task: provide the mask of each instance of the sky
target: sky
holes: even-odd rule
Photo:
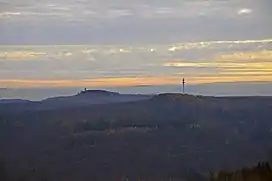
[[[257,82],[272,82],[272,21],[271,0],[133,0],[0,0],[0,87],[64,87],[113,86],[156,85],[179,84],[183,76],[188,84],[196,85],[204,83],[252,81]]]

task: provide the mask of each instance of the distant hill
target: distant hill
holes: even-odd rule
[[[0,99],[0,104],[13,104],[26,103],[31,102],[31,101],[19,99]]]
[[[149,95],[126,94],[123,94],[102,90],[86,90],[88,91],[83,91],[75,95],[71,96],[54,97],[45,99],[46,100],[38,101],[33,101],[14,99],[0,99],[0,107],[2,106],[1,105],[9,103],[10,104],[14,104],[14,109],[17,110],[48,110],[68,108],[77,107],[83,107],[89,105],[110,104],[114,103],[129,102],[139,101],[149,99],[153,96]],[[8,107],[2,108],[6,110],[8,109],[10,110]]]
[[[67,107],[84,106],[89,105],[104,104],[108,104],[126,102],[131,102],[145,100],[151,98],[151,96],[149,95],[120,94],[120,93],[101,90],[89,90],[85,92],[80,92],[79,94],[72,96],[62,97],[58,97],[46,99],[40,102],[45,106],[59,108]]]
[[[85,90],[87,91],[82,91],[77,95],[80,96],[116,96],[121,94],[117,92],[112,92],[104,90]]]
[[[2,156],[15,178],[20,177],[22,172],[28,174],[45,175],[47,180],[56,180],[60,181],[73,180],[79,181],[92,180],[101,180],[105,181],[118,180],[171,180],[188,181],[193,178],[199,181],[202,175],[207,176],[209,172],[217,173],[221,170],[234,170],[254,165],[260,161],[267,160],[272,152],[272,124],[271,120],[272,114],[272,97],[224,97],[202,96],[174,93],[166,93],[154,95],[145,95],[123,94],[101,90],[91,90],[71,96],[50,98],[42,101],[22,103],[0,104],[0,160]]]
[[[268,82],[243,82],[215,83],[192,85],[186,85],[185,89],[187,93],[195,95],[216,96],[272,96],[272,81]],[[81,90],[81,88],[77,87],[53,88],[47,87],[49,88],[28,88],[0,89],[0,99],[25,99],[35,101],[39,101],[45,99],[49,97],[70,96]],[[123,94],[133,94],[136,92],[142,94],[149,94],[172,93],[179,93],[181,90],[181,85],[148,85],[144,86],[118,87],[91,87],[88,89],[106,89],[113,92],[119,92]]]

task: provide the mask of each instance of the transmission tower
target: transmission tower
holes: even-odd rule
[[[183,77],[182,82],[182,92],[184,95],[185,91],[185,79]]]

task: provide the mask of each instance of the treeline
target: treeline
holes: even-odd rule
[[[257,164],[259,165],[249,168],[244,168],[234,171],[221,171],[216,174],[214,174],[210,172],[209,174],[209,178],[206,177],[208,176],[204,176],[199,173],[195,172],[191,172],[187,174],[186,178],[184,178],[181,180],[191,181],[271,181],[272,179],[272,170],[270,164],[267,162],[261,162]],[[0,180],[3,181],[51,181],[43,173],[38,170],[34,168],[30,169],[24,173],[23,173],[16,178],[11,178],[10,179],[9,174],[12,174],[12,171],[8,173],[8,172],[3,161],[0,161]],[[122,181],[132,181],[134,180],[126,176],[123,176]],[[176,180],[176,181],[180,180],[180,179],[169,178],[169,180]]]
[[[232,172],[222,171],[218,173],[216,177],[213,175],[211,175],[210,181],[271,181],[272,179],[272,171],[269,163],[267,162],[262,162],[264,163],[260,163],[256,166],[251,168],[243,168],[243,169]]]

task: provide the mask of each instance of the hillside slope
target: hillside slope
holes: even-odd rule
[[[7,164],[9,169],[14,171],[14,176],[20,176],[19,170],[39,169],[47,176],[48,180],[87,180],[119,180],[123,178],[151,180],[170,179],[183,180],[200,174],[227,169],[236,169],[255,164],[261,160],[266,160],[271,150],[272,128],[272,97],[210,97],[173,94],[161,94],[145,99],[136,101],[68,107],[60,109],[35,109],[27,111],[16,111],[16,105],[10,104],[9,111],[0,112],[0,148],[0,154]]]

